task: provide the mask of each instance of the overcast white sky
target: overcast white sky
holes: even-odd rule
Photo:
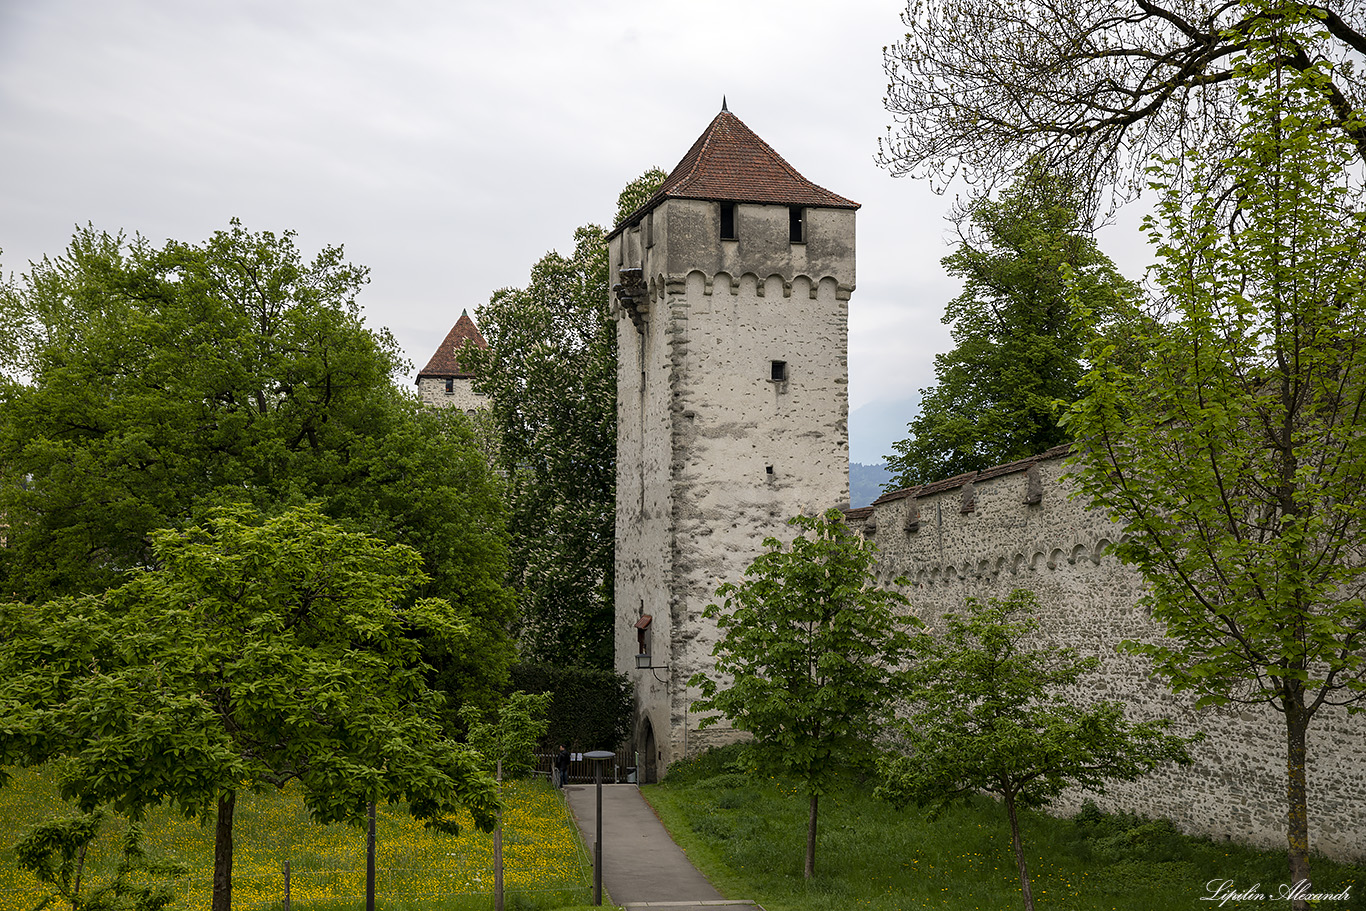
[[[530,266],[549,249],[569,250],[576,225],[611,220],[620,188],[652,164],[671,169],[720,108],[721,100],[807,178],[864,205],[858,214],[857,287],[850,308],[851,459],[880,462],[913,414],[918,390],[933,383],[933,355],[950,344],[939,315],[958,288],[939,268],[947,249],[946,199],[923,183],[889,177],[873,161],[884,128],[882,49],[901,33],[898,0],[511,0],[387,0],[240,0],[194,3],[183,0],[0,0],[0,269],[17,273],[45,254],[60,254],[78,224],[198,242],[237,215],[250,230],[295,230],[307,256],[325,244],[343,244],[351,261],[371,267],[372,282],[360,298],[373,325],[387,325],[420,368],[465,307],[473,313],[496,288],[525,284]],[[1102,234],[1102,245],[1133,278],[1145,259],[1130,216]]]

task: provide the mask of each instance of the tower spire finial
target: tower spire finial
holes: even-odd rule
[[[728,112],[727,102],[726,101],[726,96],[723,94],[722,112]]]

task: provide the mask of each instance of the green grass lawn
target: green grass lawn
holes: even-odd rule
[[[283,907],[283,861],[290,861],[292,906],[299,911],[354,911],[365,906],[365,836],[360,827],[315,825],[309,821],[298,792],[239,794],[235,819],[234,910],[261,911]],[[380,807],[377,822],[377,907],[386,911],[482,911],[493,908],[492,838],[466,825],[458,838],[429,832],[399,808]],[[508,911],[540,911],[590,904],[592,871],[562,797],[544,781],[508,783],[504,838],[505,884]],[[44,821],[74,815],[58,796],[49,771],[16,769],[11,785],[0,789],[0,819],[6,823],[0,838],[0,911],[30,911],[47,892],[33,877],[18,868],[12,847],[23,832]],[[190,872],[175,882],[180,897],[171,909],[208,909],[211,899],[214,826],[162,810],[153,812],[147,821],[145,845],[152,858],[180,861]],[[92,848],[88,868],[97,880],[113,865],[122,824],[110,823]]]
[[[797,783],[737,771],[735,748],[726,748],[674,769],[663,784],[642,789],[676,839],[725,896],[759,901],[767,911],[902,911],[906,909],[1023,909],[1006,817],[999,803],[982,797],[931,822],[926,811],[911,807],[900,811],[871,797],[870,788],[851,779],[821,801],[815,878],[808,886],[802,878],[808,803]],[[1038,908],[1130,910],[1289,908],[1287,901],[1220,902],[1203,900],[1209,880],[1232,880],[1239,890],[1258,885],[1271,896],[1287,878],[1285,855],[1181,836],[1167,823],[1087,812],[1069,821],[1029,812],[1022,818],[1022,836]],[[1366,869],[1313,859],[1315,892],[1350,890],[1349,901],[1323,903],[1322,908],[1366,910]]]

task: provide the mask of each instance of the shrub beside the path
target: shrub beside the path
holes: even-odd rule
[[[550,748],[567,745],[575,752],[603,749],[615,750],[629,736],[634,706],[634,688],[624,675],[609,670],[575,667],[558,667],[541,664],[518,664],[511,669],[511,689],[531,693],[552,693],[552,700],[547,715],[549,724],[544,743]]]

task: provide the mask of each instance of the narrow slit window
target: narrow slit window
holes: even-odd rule
[[[805,243],[806,239],[805,234],[805,218],[804,209],[799,206],[789,206],[789,217],[790,243]]]
[[[735,202],[721,202],[720,207],[720,239],[725,240],[736,240],[735,210]]]
[[[454,382],[453,378],[445,378],[445,394],[450,395],[454,393]]]
[[[786,382],[788,378],[787,362],[779,360],[773,360],[771,363],[771,370],[770,379],[774,382]]]

